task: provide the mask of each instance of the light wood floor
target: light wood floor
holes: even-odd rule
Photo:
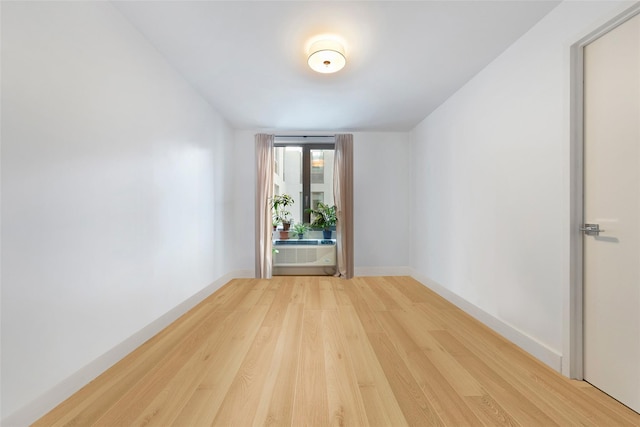
[[[38,421],[37,426],[72,425],[130,426],[149,425],[165,426],[252,425],[294,426],[405,426],[478,426],[485,425],[562,426],[581,425],[604,426],[640,425],[640,416],[584,382],[568,381],[415,281],[406,277],[356,278],[348,281],[325,277],[280,277],[269,280],[234,280]]]

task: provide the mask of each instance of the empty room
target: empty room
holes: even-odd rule
[[[403,1],[239,1],[191,0],[0,1],[0,425],[5,426],[329,426],[640,425],[640,2],[599,0]]]

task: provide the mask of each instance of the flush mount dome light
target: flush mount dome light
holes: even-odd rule
[[[346,59],[343,47],[340,43],[332,40],[321,40],[313,43],[309,50],[308,65],[315,71],[322,73],[333,73],[342,69],[346,63]]]

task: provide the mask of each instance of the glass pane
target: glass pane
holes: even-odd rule
[[[334,205],[333,192],[333,173],[334,153],[334,149],[316,150],[310,150],[311,172],[311,182],[310,186],[311,196],[311,206],[316,209],[318,201],[324,203],[330,206]],[[311,222],[314,220],[311,217]]]
[[[302,221],[303,216],[302,187],[302,147],[275,147],[274,150],[275,157],[279,166],[279,174],[274,170],[274,194],[289,194],[294,200],[294,204],[286,209],[291,213],[290,219],[297,223]]]
[[[312,192],[312,201],[311,205],[314,210],[318,207],[318,203],[324,203],[324,193],[322,192]]]
[[[325,171],[324,162],[324,150],[310,150],[311,158],[311,182],[312,184],[316,183],[320,184],[324,183],[324,169]]]

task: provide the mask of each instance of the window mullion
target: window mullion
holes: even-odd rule
[[[310,154],[311,148],[308,146],[303,146],[303,157],[302,162],[303,164],[302,168],[303,174],[302,190],[303,188],[303,222],[310,223],[310,213],[307,212],[307,209],[311,207],[311,184],[310,179],[311,173],[311,158]]]

